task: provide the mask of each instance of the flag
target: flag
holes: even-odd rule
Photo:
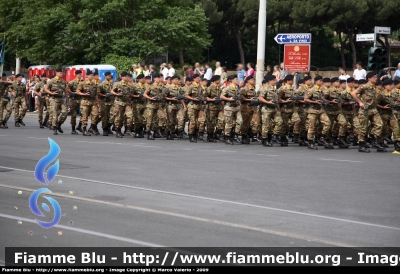
[[[0,63],[2,64],[4,62],[5,48],[5,41],[3,41],[1,45],[0,56]]]

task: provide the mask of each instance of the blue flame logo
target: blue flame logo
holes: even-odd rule
[[[54,179],[58,172],[59,168],[59,161],[57,158],[60,152],[60,148],[57,143],[50,138],[48,138],[50,146],[49,153],[38,161],[34,172],[36,180],[42,184],[47,185]],[[37,219],[36,218],[36,222],[42,227],[47,229],[52,227],[60,221],[61,217],[61,209],[59,204],[56,200],[52,198],[47,196],[42,196],[50,203],[54,210],[54,219],[50,222],[43,222]],[[36,215],[42,217],[46,217],[39,208],[37,202],[39,197],[41,193],[53,193],[47,188],[42,188],[37,190],[30,196],[29,201],[29,205],[32,212]],[[47,203],[42,203],[41,206],[46,212],[50,212],[50,209]],[[46,167],[50,164],[57,159],[57,161],[45,171]]]

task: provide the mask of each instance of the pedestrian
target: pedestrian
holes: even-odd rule
[[[168,64],[164,63],[161,65],[160,74],[164,75],[163,76],[164,81],[166,81],[166,79],[169,75],[169,71],[167,67],[167,65]]]
[[[397,66],[399,68],[395,71],[394,76],[394,80],[400,80],[400,61]]]
[[[254,63],[248,63],[247,65],[247,69],[245,79],[251,76],[252,77],[254,77]]]
[[[215,65],[216,67],[214,74],[215,75],[221,75],[222,73],[222,69],[220,64],[221,63],[217,61]]]
[[[284,65],[283,61],[280,65],[280,79],[284,79],[288,74],[288,71],[284,69]]]
[[[339,80],[346,80],[346,82],[349,77],[350,79],[350,74],[349,76],[344,68],[342,68],[338,71],[340,72]]]
[[[245,75],[246,77],[246,72],[243,68],[243,64],[239,64],[241,63],[237,64],[237,74],[238,80],[239,82],[244,81]]]
[[[357,62],[356,65],[356,69],[354,70],[353,77],[356,80],[362,80],[366,79],[366,72],[364,68],[363,70],[362,63],[363,62]]]
[[[176,71],[175,70],[173,67],[173,63],[171,61],[168,65],[168,76],[170,77],[175,76]]]
[[[145,76],[149,76],[150,75],[150,71],[147,65],[145,65],[144,68],[144,72]]]
[[[226,80],[227,82],[228,77],[227,73],[227,69],[226,67],[222,67],[222,72],[220,76],[221,76],[220,79],[221,83],[224,84],[225,84]]]
[[[205,71],[204,78],[208,80],[208,81],[211,80],[211,79],[213,75],[212,70],[210,66],[210,63],[207,62],[205,65]]]
[[[271,76],[273,72],[272,66],[271,65],[267,65],[266,69],[266,73],[264,77],[265,79],[266,77],[267,76]]]

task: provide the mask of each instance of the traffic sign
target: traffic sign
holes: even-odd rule
[[[284,48],[284,69],[290,71],[301,72],[305,72],[310,70],[311,45],[299,44],[297,45],[285,45]]]
[[[374,32],[377,34],[391,34],[391,27],[385,27],[375,26]]]
[[[277,36],[273,39],[279,44],[310,44],[311,42],[311,33],[292,33],[288,34],[277,34]]]
[[[357,34],[356,37],[356,41],[358,42],[371,41],[375,41],[375,33],[371,33],[367,34]]]

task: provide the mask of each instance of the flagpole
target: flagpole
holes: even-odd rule
[[[4,32],[3,40],[4,46],[3,51],[5,52],[2,52],[2,56],[0,56],[1,58],[1,76],[3,72],[4,61],[5,53],[6,44],[5,46],[6,33]]]

